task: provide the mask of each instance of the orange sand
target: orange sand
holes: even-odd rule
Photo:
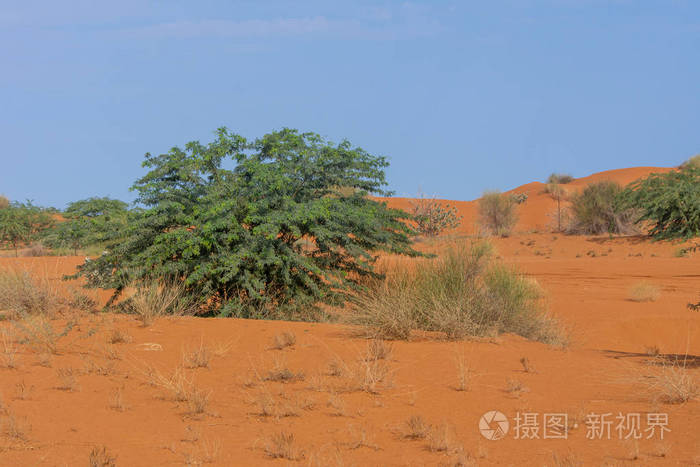
[[[0,368],[0,465],[86,465],[93,446],[106,446],[117,458],[117,465],[172,465],[210,461],[212,465],[460,465],[455,462],[468,459],[475,465],[555,465],[553,455],[570,455],[587,465],[688,465],[700,461],[700,412],[697,400],[676,406],[651,402],[639,382],[649,371],[647,349],[657,347],[662,354],[684,356],[689,375],[697,380],[700,357],[699,315],[684,308],[700,291],[700,252],[681,259],[672,256],[677,245],[651,242],[644,238],[574,237],[547,233],[545,215],[554,205],[537,182],[513,190],[530,194],[514,237],[493,240],[500,257],[540,283],[546,291],[550,310],[571,330],[572,345],[562,350],[507,334],[496,339],[456,342],[421,340],[394,343],[388,363],[391,385],[380,385],[375,394],[361,391],[342,392],[344,377],[329,375],[329,361],[338,360],[354,368],[367,345],[346,325],[189,318],[162,319],[146,329],[130,316],[103,314],[88,316],[59,343],[59,355],[53,356],[49,367],[39,366],[39,356],[27,346],[19,346],[17,369]],[[198,348],[202,342],[214,353],[208,368],[184,369],[186,376],[211,396],[204,414],[194,415],[168,392],[148,384],[147,365],[169,375],[181,364],[183,351]],[[647,413],[668,413],[670,433],[636,441],[618,439],[614,421],[610,439],[587,440],[583,417],[589,413],[640,413],[644,429]],[[543,413],[567,413],[571,427],[567,439],[516,440],[513,435],[513,418],[518,412]],[[82,258],[1,258],[0,265],[27,268],[64,288],[59,276],[72,271]],[[451,439],[449,452],[431,451],[429,439],[408,440],[402,436],[407,419],[418,414],[434,427],[447,423]],[[503,412],[511,422],[510,432],[498,442],[485,439],[477,429],[480,416],[491,409]],[[282,431],[293,434],[300,461],[272,460],[264,450],[271,436]],[[466,241],[474,222],[474,202],[452,202],[464,217],[464,227],[450,237],[429,242],[432,249],[449,242]],[[637,168],[602,173],[576,181],[569,186],[579,188],[587,181],[609,178],[625,183],[650,172],[669,169]],[[660,288],[659,300],[642,304],[628,300],[628,287],[644,279]],[[305,375],[304,380],[288,383],[255,381],[279,363]],[[273,336],[287,330],[296,334],[297,344],[283,350],[271,349]],[[473,372],[468,391],[457,391],[459,355]],[[74,391],[61,390],[57,370],[72,367],[77,373]],[[285,408],[290,416],[262,416],[259,403],[269,398]],[[8,414],[13,414],[25,430],[25,440],[8,436]],[[131,343],[107,344],[106,337],[115,327],[131,335]],[[526,389],[520,393],[506,392],[510,380],[518,380]],[[121,390],[124,410],[112,409],[115,390]],[[525,373],[519,359],[527,358],[533,370]],[[391,205],[406,207],[407,199],[391,199]],[[24,399],[19,397],[22,385],[27,390]]]

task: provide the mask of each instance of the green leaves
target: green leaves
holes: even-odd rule
[[[652,223],[649,234],[656,239],[686,239],[700,236],[700,167],[688,165],[678,171],[674,171],[663,174],[653,174],[646,178],[633,183],[625,192],[625,203],[641,210],[641,215],[637,218],[637,223],[648,222]]]
[[[150,171],[132,186],[145,209],[132,218],[124,239],[109,246],[109,253],[82,266],[80,274],[86,276],[89,285],[122,288],[140,280],[175,280],[184,282],[188,295],[199,299],[203,312],[229,316],[304,319],[317,312],[319,303],[340,303],[368,277],[376,277],[372,267],[378,251],[418,255],[411,247],[408,235],[411,231],[404,222],[410,215],[367,198],[368,194],[386,195],[384,169],[388,164],[384,158],[371,155],[345,141],[335,145],[315,134],[286,129],[268,134],[250,143],[242,137],[221,128],[214,142],[204,145],[194,141],[157,157],[147,154],[144,165]]]
[[[49,213],[29,202],[24,203],[14,202],[4,208],[0,209],[0,244],[10,244],[15,250],[15,255],[20,245],[28,243],[36,238],[43,231],[48,228],[53,224],[53,220]]]
[[[66,220],[58,223],[46,234],[44,241],[50,248],[71,248],[76,255],[77,250],[90,245],[101,244],[119,238],[126,226],[129,214],[127,208],[127,202],[106,198],[90,198],[70,203],[62,215]]]

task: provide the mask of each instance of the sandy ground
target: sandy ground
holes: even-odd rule
[[[57,354],[48,357],[23,344],[16,349],[14,369],[0,363],[0,465],[87,465],[92,448],[105,446],[121,465],[359,465],[700,465],[700,411],[697,400],[678,405],[656,401],[647,386],[664,368],[651,364],[654,353],[685,366],[684,374],[698,381],[700,360],[700,316],[684,306],[700,294],[700,253],[675,258],[676,244],[650,242],[645,238],[574,237],[549,233],[543,217],[555,206],[536,183],[514,190],[529,193],[513,237],[493,240],[500,258],[538,281],[546,292],[549,309],[571,332],[571,345],[559,349],[508,335],[492,339],[453,342],[418,338],[410,342],[392,342],[390,355],[382,360],[365,362],[368,344],[353,328],[335,324],[188,318],[161,319],[146,328],[130,316],[102,314],[84,316],[66,336],[59,338]],[[0,258],[0,267],[22,267],[62,288],[61,275],[70,272],[83,258]],[[464,228],[423,246],[439,251],[447,243],[468,241],[474,224],[474,203],[453,201],[465,218]],[[480,430],[480,418],[489,411],[501,411],[510,426],[503,439],[488,440]],[[629,288],[642,280],[657,286],[660,294],[656,301],[640,303],[629,300]],[[626,183],[657,168],[637,168],[594,175],[585,180],[609,178]],[[427,437],[408,438],[407,420],[418,415],[429,428]],[[272,458],[280,433],[293,438],[287,445],[292,460]],[[193,368],[187,357],[203,346],[210,356],[206,367]],[[280,350],[273,347],[275,336],[293,332],[297,342]],[[266,379],[279,369],[289,369],[291,379],[285,383]],[[162,382],[179,374],[184,397]],[[126,342],[110,343],[116,330],[126,336]],[[638,415],[640,422],[637,440],[632,429]],[[400,206],[409,200],[395,199],[390,202]],[[56,320],[54,327],[59,331],[65,323]],[[565,416],[566,429],[556,429]],[[597,420],[605,430],[594,430]]]

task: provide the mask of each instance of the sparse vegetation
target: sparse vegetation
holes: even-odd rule
[[[605,234],[628,234],[635,233],[634,223],[635,217],[635,209],[623,203],[622,193],[624,189],[618,184],[611,181],[603,181],[588,185],[581,192],[571,196],[570,218],[570,224],[567,228],[568,233],[575,234],[590,234],[594,235]]]
[[[91,467],[116,467],[116,457],[109,452],[105,446],[101,447],[94,447],[91,451],[89,457],[89,463]]]
[[[191,314],[193,311],[190,300],[184,296],[184,285],[174,282],[166,281],[164,282],[151,282],[140,284],[135,294],[123,305],[127,310],[136,315],[144,327],[150,326],[157,319],[164,316],[181,316],[187,314]]]
[[[199,368],[208,368],[211,357],[211,353],[202,340],[199,346],[191,351],[184,349],[182,358],[184,367],[192,369]]]
[[[469,336],[493,335],[502,332],[512,332],[531,339],[549,342],[556,340],[559,331],[554,321],[545,314],[542,308],[540,288],[533,281],[519,276],[513,270],[493,262],[491,248],[487,243],[477,243],[468,248],[460,247],[447,250],[441,257],[424,261],[420,266],[409,270],[397,268],[387,271],[387,279],[376,283],[367,293],[356,296],[351,319],[354,323],[365,325],[373,336],[388,339],[409,339],[413,330],[436,331],[454,339]]]
[[[688,402],[697,399],[700,395],[700,386],[695,375],[687,369],[684,361],[667,362],[659,357],[658,364],[649,366],[650,373],[642,375],[637,379],[643,390],[650,398],[654,402],[660,402],[668,404],[679,404]]]
[[[296,336],[294,333],[286,331],[286,332],[281,333],[274,336],[273,341],[272,348],[277,350],[281,350],[285,348],[294,346],[296,343]]]
[[[412,206],[411,213],[416,224],[416,229],[419,234],[430,236],[436,236],[446,230],[455,228],[460,225],[462,217],[458,215],[455,207],[448,204],[444,206],[435,199],[429,198],[425,198],[421,195],[417,200],[412,202]]]
[[[660,292],[658,287],[648,282],[640,282],[631,286],[629,290],[628,297],[631,300],[637,302],[651,302],[655,301],[659,298]]]
[[[35,278],[27,272],[8,268],[0,268],[0,309],[9,312],[11,318],[17,319],[23,316],[34,315],[50,315],[55,312],[58,301],[57,295],[49,286],[48,281]]]
[[[368,341],[366,350],[364,358],[366,361],[379,360],[384,360],[390,358],[392,351],[392,345],[381,339],[372,339]]]
[[[283,432],[279,432],[270,437],[265,447],[265,451],[268,457],[275,459],[284,459],[292,461],[295,461],[303,459],[303,455],[295,445],[295,438],[293,433]]]
[[[517,203],[512,198],[497,191],[486,191],[478,201],[478,221],[480,226],[486,230],[489,234],[506,237],[509,236],[518,218],[516,210]]]
[[[417,440],[418,439],[425,439],[429,435],[430,431],[430,425],[426,423],[422,416],[418,415],[412,415],[407,421],[404,428],[403,437],[407,439]]]
[[[564,174],[552,173],[547,180],[547,184],[554,184],[558,185],[571,183],[575,179],[569,174]]]

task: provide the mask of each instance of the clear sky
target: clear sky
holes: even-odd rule
[[[389,157],[388,181],[398,195],[413,195],[418,191],[448,199],[474,199],[485,189],[508,189],[561,170],[580,177],[601,170],[642,165],[671,166],[700,151],[700,1],[590,0],[434,1],[186,1],[0,0],[0,193],[17,200],[32,199],[38,204],[64,207],[67,202],[93,196],[110,196],[132,201],[128,187],[144,172],[140,165],[144,152],[160,153],[191,140],[209,141],[220,125],[251,138],[286,126],[319,133],[335,142],[345,138],[371,152]]]

